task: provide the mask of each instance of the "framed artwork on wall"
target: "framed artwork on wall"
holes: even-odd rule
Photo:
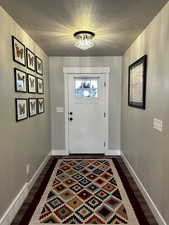
[[[29,113],[29,117],[31,117],[37,115],[37,99],[35,98],[30,98],[28,99]]]
[[[38,112],[39,114],[44,113],[44,98],[38,98],[37,100],[37,104]]]
[[[140,108],[141,109],[145,109],[146,105],[146,82],[147,64],[147,55],[145,55],[139,59],[135,62],[129,66],[128,86],[128,105],[132,107]]]
[[[35,71],[35,55],[32,51],[27,48],[26,49],[26,54],[27,64],[27,68],[33,71]]]
[[[36,85],[37,87],[36,82],[36,77],[30,74],[28,74],[28,92],[31,93],[36,93]]]
[[[37,55],[36,57],[36,71],[39,75],[43,75],[43,63],[42,59],[40,59]]]
[[[13,59],[14,61],[24,66],[26,65],[25,49],[25,45],[20,42],[16,37],[12,36],[12,43]]]
[[[15,85],[15,91],[18,92],[27,92],[27,76],[26,72],[23,71],[16,68],[14,68]]]
[[[20,121],[28,118],[28,114],[27,103],[27,99],[21,98],[17,98],[15,99],[16,111],[16,121]]]
[[[43,79],[37,78],[37,93],[39,94],[43,94],[44,92],[44,86]]]

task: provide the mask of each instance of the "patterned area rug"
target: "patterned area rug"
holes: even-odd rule
[[[111,159],[60,159],[57,163],[43,196],[29,224],[30,225],[50,224],[54,223],[65,224],[118,224],[139,225],[132,207],[113,163]]]

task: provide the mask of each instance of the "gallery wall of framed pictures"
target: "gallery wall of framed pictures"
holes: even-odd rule
[[[14,83],[15,91],[18,96],[15,100],[16,114],[16,121],[21,121],[31,117],[36,116],[45,112],[44,97],[41,95],[44,95],[44,91],[43,68],[43,63],[42,59],[38,56],[30,49],[26,47],[25,46],[22,42],[17,39],[16,37],[12,36],[12,49],[13,61],[21,66],[23,66],[23,70],[19,67],[15,66],[14,71]],[[19,94],[23,94],[21,98]],[[24,93],[25,97],[22,97]]]

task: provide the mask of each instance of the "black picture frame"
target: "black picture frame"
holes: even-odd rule
[[[37,78],[37,92],[38,94],[44,94],[44,82],[43,79],[40,78]],[[42,88],[40,88],[40,85],[42,85]],[[41,84],[40,84],[41,83]]]
[[[30,70],[35,72],[35,54],[28,48],[26,48],[26,64],[28,69],[30,69]],[[33,64],[32,66],[30,65]]]
[[[15,98],[15,102],[16,116],[16,122],[24,120],[28,118],[28,108],[27,99],[25,98]],[[19,107],[19,101],[20,103],[20,104],[24,102],[25,102],[25,111],[23,111],[24,109],[23,108],[19,110],[22,110],[23,115],[24,114],[23,118],[21,115],[21,111],[20,113],[18,109]]]
[[[44,107],[45,109],[44,105],[44,98],[38,98],[37,101],[37,106],[38,114],[41,114],[45,112],[45,111]],[[43,109],[40,108],[40,102],[42,102],[43,104]]]
[[[144,56],[140,58],[135,62],[129,66],[128,77],[128,104],[129,106],[145,110],[146,108],[146,86],[147,68],[147,55],[144,55]]]
[[[37,115],[38,114],[37,109],[37,99],[35,98],[28,98],[28,105],[29,113],[29,117],[33,117]],[[35,111],[33,113],[31,103],[34,102],[35,106],[34,107]]]
[[[37,56],[36,57],[36,73],[42,76],[43,76],[43,60]],[[41,63],[41,68],[40,70],[39,63]]]
[[[14,36],[12,36],[12,49],[13,61],[23,66],[26,66],[26,56],[25,49],[25,45]],[[20,59],[20,55],[24,56],[23,57],[23,60]]]
[[[23,93],[27,93],[27,74],[26,72],[21,70],[17,68],[14,68],[14,78],[15,88],[15,92]],[[21,77],[19,81],[19,73],[21,73],[22,79]],[[24,83],[24,88],[18,87],[22,85],[23,85]]]
[[[35,94],[37,91],[37,79],[34,75],[30,74],[27,74],[27,79],[28,89],[28,93]],[[33,78],[34,82],[34,88],[32,88],[32,86],[31,79],[29,78]]]

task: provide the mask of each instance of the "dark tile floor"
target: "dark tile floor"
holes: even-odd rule
[[[121,157],[109,157],[102,155],[83,155],[83,156],[83,158],[112,158],[123,184],[126,190],[128,196],[131,202],[137,216],[140,225],[158,225],[147,204],[144,198],[138,188],[134,180],[130,174]],[[43,170],[30,191],[27,197],[16,216],[11,224],[12,225],[28,225],[31,218],[42,196],[46,186],[49,180],[56,163],[59,158],[81,158],[82,156],[82,155],[72,155],[65,157],[66,156],[51,157]]]

